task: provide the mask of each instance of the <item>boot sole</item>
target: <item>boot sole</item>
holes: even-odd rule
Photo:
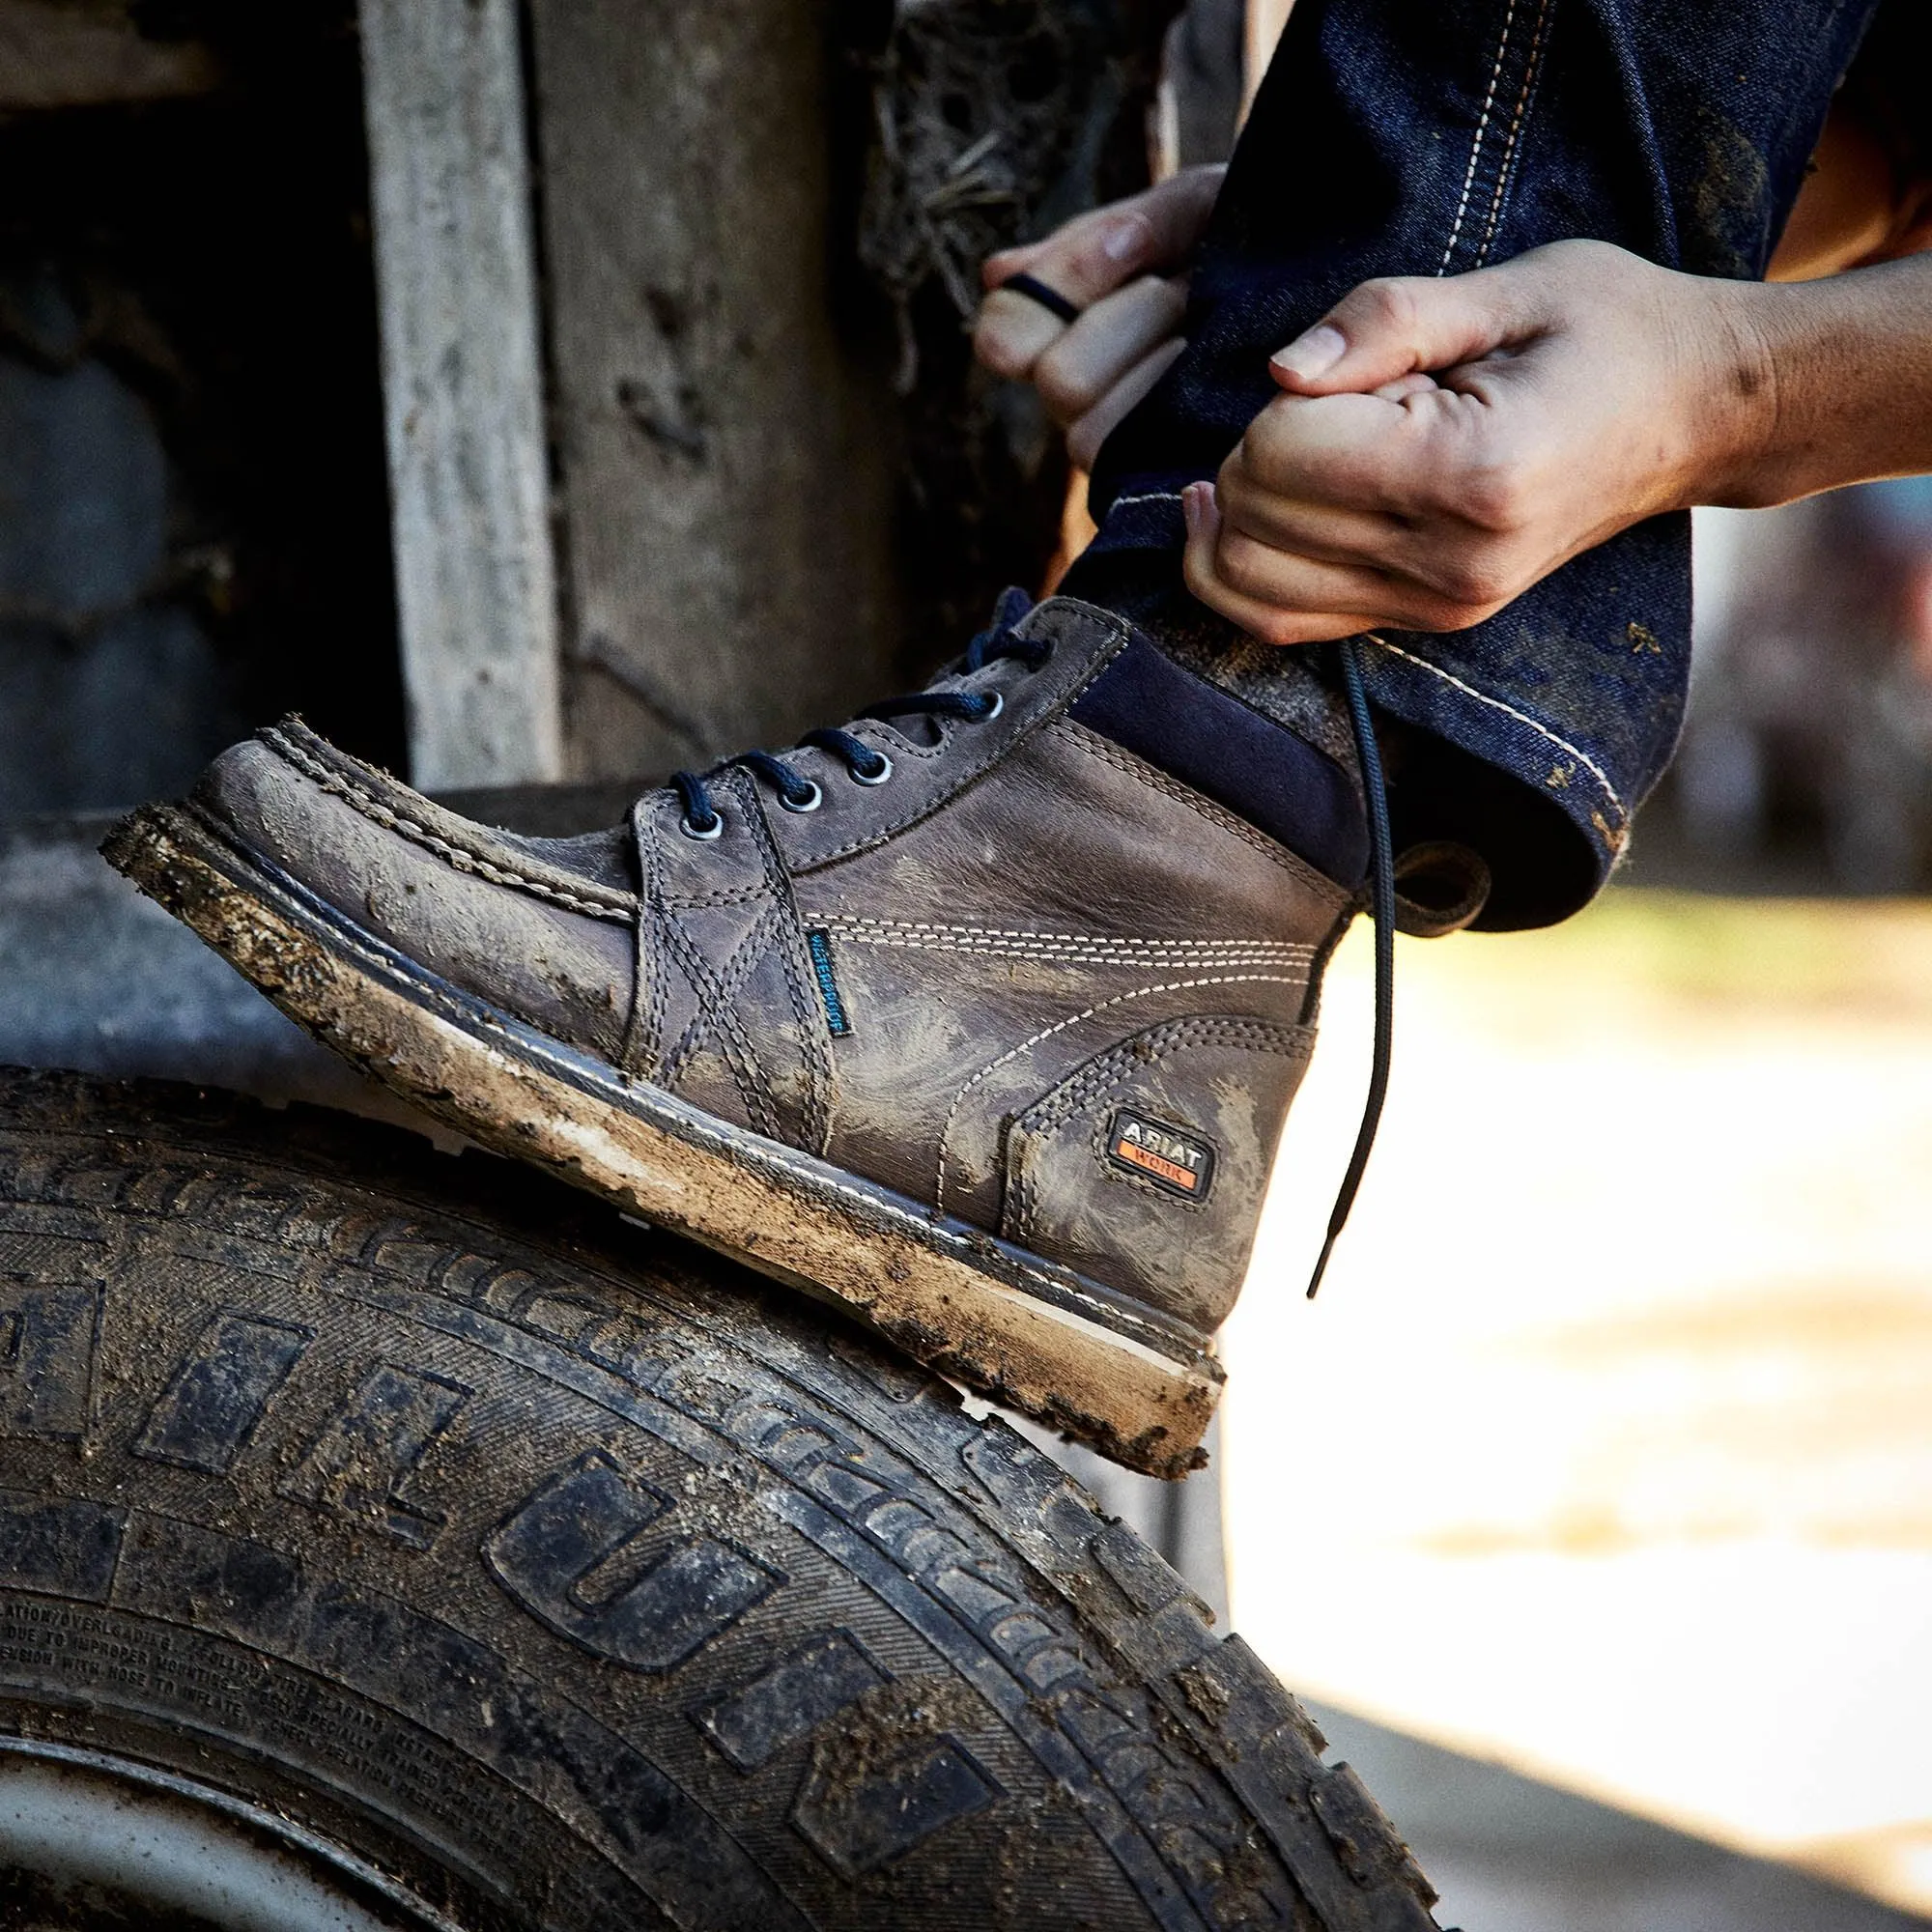
[[[1066,1269],[833,1165],[707,1115],[488,1006],[365,932],[190,805],[147,807],[118,825],[101,849],[108,862],[199,935],[305,1030],[421,1108],[497,1151],[526,1160],[858,1317],[921,1363],[1083,1441],[1126,1466],[1157,1477],[1179,1477],[1206,1461],[1199,1447],[1225,1379],[1206,1335]]]

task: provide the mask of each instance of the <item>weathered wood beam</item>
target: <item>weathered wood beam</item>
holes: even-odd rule
[[[561,776],[555,574],[552,547],[532,219],[516,0],[360,0],[395,558],[414,782],[433,787],[510,785]]]
[[[530,0],[556,440],[567,564],[566,717],[570,768],[579,778],[620,777],[789,738],[808,724],[833,722],[891,680],[898,610],[892,528],[898,440],[886,342],[857,346],[836,322],[827,272],[835,252],[849,258],[855,211],[831,209],[827,0]]]

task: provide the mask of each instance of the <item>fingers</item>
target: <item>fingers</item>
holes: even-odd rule
[[[1178,358],[1186,344],[1177,336],[1162,343],[1112,384],[1103,397],[1069,428],[1066,440],[1069,457],[1077,468],[1092,472],[1100,447],[1113,429],[1154,385]]]
[[[1094,408],[1110,389],[1157,348],[1175,338],[1186,311],[1185,286],[1148,275],[1108,296],[1089,308],[1038,356],[1030,375],[1050,413],[1062,425],[1072,422]]]
[[[1404,569],[1413,529],[1406,521],[1383,512],[1353,509],[1321,501],[1284,497],[1259,485],[1237,453],[1225,464],[1216,483],[1216,508],[1226,523],[1243,534],[1270,547],[1332,564],[1369,564],[1381,569]]]
[[[1188,168],[1134,196],[1081,214],[1039,241],[994,253],[982,266],[982,280],[989,290],[1016,272],[1033,272],[1081,305],[1121,285],[1128,276],[1146,271],[1173,272],[1189,263],[1206,228],[1225,172],[1224,164]]]
[[[1194,484],[1182,494],[1189,537],[1183,559],[1183,578],[1190,594],[1264,642],[1286,646],[1351,636],[1369,627],[1357,616],[1339,612],[1285,608],[1248,594],[1224,581],[1218,561],[1218,547],[1223,527],[1211,484]]]
[[[1265,641],[1292,644],[1385,626],[1440,633],[1460,630],[1486,619],[1531,581],[1512,548],[1485,538],[1469,526],[1432,521],[1420,523],[1320,503],[1283,501],[1255,487],[1237,453],[1224,466],[1216,485],[1190,485],[1188,582],[1195,595]]]
[[[988,291],[975,328],[975,351],[983,365],[1009,380],[1026,380],[1039,357],[1067,327],[1039,304],[1022,296],[1001,292],[997,284],[1019,272],[1031,273],[1085,311],[1144,275],[1169,273],[1186,267],[1205,228],[1225,169],[1216,166],[1188,169],[1132,198],[1078,216],[1040,242],[994,254],[982,267]]]
[[[1281,387],[1304,395],[1367,393],[1419,372],[1446,370],[1489,355],[1520,339],[1536,327],[1540,308],[1509,267],[1444,278],[1394,277],[1365,282],[1343,298],[1327,315],[1270,358],[1270,373]]]

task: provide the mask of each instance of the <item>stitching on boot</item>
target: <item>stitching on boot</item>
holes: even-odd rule
[[[946,1187],[947,1150],[952,1125],[960,1107],[972,1093],[1002,1066],[1041,1042],[1099,1013],[1137,999],[1199,987],[1249,983],[1304,986],[1307,975],[1289,977],[1260,974],[1238,974],[1184,980],[1132,989],[1098,1003],[1034,1035],[984,1065],[959,1090],[948,1111],[939,1135],[935,1188],[935,1211],[944,1211]]]
[[[694,991],[696,1009],[682,1037],[667,1058],[664,1070],[667,1086],[683,1076],[708,1037],[714,1037],[732,1073],[754,1127],[769,1138],[779,1138],[776,1103],[768,1089],[762,1064],[736,1009],[735,1001],[769,946],[776,927],[776,907],[769,904],[721,969],[714,969],[694,937],[674,921],[666,921],[664,934]]]
[[[1306,1030],[1255,1020],[1205,1017],[1165,1023],[1111,1048],[1037,1113],[1023,1114],[1016,1125],[1024,1133],[1044,1137],[1055,1132],[1094,1098],[1122,1086],[1138,1067],[1151,1065],[1182,1047],[1209,1041],[1233,1041],[1286,1058],[1306,1059],[1313,1045]],[[1105,1176],[1160,1199],[1163,1205],[1199,1215],[1208,1211],[1207,1201],[1188,1202],[1164,1193],[1150,1182],[1122,1173],[1105,1158],[1106,1122],[1098,1122],[1090,1145]],[[1015,1241],[1028,1242],[1032,1236],[1036,1208],[1031,1164],[1023,1162],[1016,1179],[1012,1236]]]
[[[1336,884],[1291,850],[1270,839],[1232,812],[1144,761],[1135,758],[1068,717],[1056,721],[1065,742],[1180,804],[1216,828],[1238,838],[1301,882],[1316,889],[1339,906],[1350,896]]]
[[[794,1015],[800,1053],[807,1076],[807,1094],[801,1138],[813,1151],[822,1154],[829,1143],[832,1068],[821,1005],[806,985],[807,961],[802,922],[781,851],[763,810],[762,800],[753,799],[748,805],[756,811],[754,831],[763,860],[774,911],[772,947],[776,949]]]
[[[630,829],[640,873],[641,908],[635,929],[634,1012],[639,1016],[625,1043],[627,1069],[656,1081],[661,1073],[664,1031],[668,998],[667,947],[661,934],[666,919],[662,887],[664,865],[661,848],[655,836],[650,836],[646,803],[640,800],[632,810]]]
[[[1052,933],[935,923],[895,921],[847,915],[825,915],[815,923],[856,943],[943,952],[984,953],[1065,963],[1161,965],[1288,966],[1313,957],[1312,945],[1264,940],[1149,939]]]
[[[1094,615],[1110,618],[1111,635],[1107,648],[1089,665],[1080,680],[1063,693],[1037,716],[1020,724],[994,748],[959,769],[956,777],[931,799],[896,817],[830,850],[804,858],[798,867],[801,872],[815,871],[841,858],[881,843],[939,810],[988,771],[1011,755],[1032,737],[1064,722],[1065,712],[1123,647],[1129,635],[1125,623],[1096,610]],[[933,748],[925,754],[934,755],[952,741],[949,733],[942,747]]]
[[[262,741],[324,791],[338,797],[370,820],[430,852],[460,871],[476,873],[490,883],[524,891],[581,914],[616,923],[627,923],[637,914],[635,900],[594,899],[512,870],[395,811],[376,797],[270,727],[258,735]]]

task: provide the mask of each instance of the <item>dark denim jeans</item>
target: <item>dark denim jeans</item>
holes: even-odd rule
[[[1272,394],[1265,359],[1358,282],[1379,274],[1456,274],[1561,238],[1601,238],[1685,271],[1734,277],[1761,276],[1837,85],[1878,6],[1867,0],[1299,0],[1237,149],[1193,279],[1186,352],[1104,447],[1093,497],[1102,531],[1071,586],[1088,588],[1117,570],[1178,562],[1180,486],[1210,475]],[[1690,653],[1689,518],[1652,520],[1575,559],[1480,627],[1449,635],[1382,634],[1368,648],[1371,698],[1385,712],[1474,756],[1459,785],[1485,784],[1512,800],[1492,924],[1536,924],[1566,916],[1596,892],[1624,848],[1633,812],[1667,764],[1680,726]]]

